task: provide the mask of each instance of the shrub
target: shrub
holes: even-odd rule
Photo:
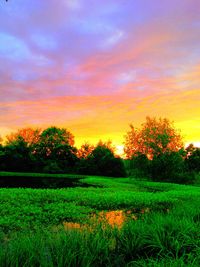
[[[98,145],[91,153],[86,159],[81,159],[76,166],[76,171],[81,174],[101,175],[104,176],[121,177],[125,177],[126,175],[125,167],[121,158],[116,158],[111,150],[107,147],[103,145]]]
[[[149,176],[152,180],[157,181],[165,181],[170,182],[187,183],[191,182],[195,179],[194,178],[191,174],[186,172],[186,170],[183,159],[179,152],[167,152],[165,153],[164,153],[154,157],[149,166]]]
[[[131,159],[130,165],[129,169],[130,168],[129,172],[130,176],[139,177],[137,178],[147,177],[149,172],[149,161],[146,155],[142,154],[137,154],[139,155],[135,156]]]

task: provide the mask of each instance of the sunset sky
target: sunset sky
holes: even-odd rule
[[[0,135],[4,136],[9,133],[19,128],[30,127],[47,127],[53,125],[69,129],[75,136],[76,145],[78,146],[85,141],[95,143],[100,139],[105,140],[110,139],[120,148],[124,139],[124,135],[129,129],[130,122],[137,127],[144,122],[147,115],[166,117],[175,122],[175,126],[181,130],[186,142],[200,142],[200,0],[74,0],[7,0],[0,0]]]

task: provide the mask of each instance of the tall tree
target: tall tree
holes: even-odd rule
[[[183,143],[182,138],[180,134],[174,127],[173,123],[166,118],[162,118],[156,119],[155,117],[151,118],[152,117],[146,117],[146,121],[142,124],[140,129],[135,128],[133,125],[130,125],[131,130],[127,132],[125,137],[124,150],[126,157],[130,159],[139,154],[145,155],[150,159],[154,158],[153,157],[166,152],[179,151],[183,147]]]
[[[35,157],[37,162],[42,161],[44,166],[48,166],[47,167],[47,169],[51,168],[52,164],[56,166],[56,165],[65,172],[66,168],[70,168],[74,166],[77,159],[76,153],[77,151],[75,147],[73,146],[74,144],[74,137],[67,129],[63,128],[54,127],[50,127],[46,129],[41,133],[39,142],[36,144],[34,152]]]
[[[56,127],[53,126],[46,129],[41,133],[39,143],[39,149],[41,154],[45,157],[50,158],[54,158],[62,154],[62,150],[67,148],[68,147],[72,147],[74,144],[74,137],[68,130],[64,128],[60,128]]]

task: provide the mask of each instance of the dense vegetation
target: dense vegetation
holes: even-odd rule
[[[49,173],[72,173],[104,175],[118,177],[126,175],[123,162],[120,158],[115,156],[113,148],[110,143],[111,142],[104,143],[100,141],[96,146],[92,146],[85,144],[78,150],[74,145],[74,137],[69,131],[55,127],[51,127],[42,131],[38,129],[34,130],[29,128],[20,130],[16,133],[14,133],[7,137],[7,141],[5,145],[0,145],[0,171],[40,172]]]
[[[126,178],[112,178],[88,176],[84,178],[79,182],[95,186],[86,189],[79,187],[63,189],[0,189],[1,212],[0,223],[0,266],[106,266],[195,266],[200,266],[200,235],[199,231],[200,223],[200,188],[194,186],[152,182]],[[106,215],[106,211],[123,211],[126,216],[123,217],[122,225],[117,224],[117,221],[109,221]],[[105,213],[104,221],[100,215],[103,209]]]
[[[124,144],[125,160],[115,154],[115,149],[110,141],[106,142],[99,141],[95,146],[87,143],[83,144],[78,150],[75,146],[74,137],[72,133],[66,129],[55,127],[50,127],[44,130],[27,128],[18,130],[16,133],[9,134],[4,144],[0,144],[0,171],[58,173],[71,173],[93,175],[100,175],[116,177],[134,176],[139,178],[144,177],[154,181],[164,181],[180,183],[194,183],[200,169],[200,148],[196,148],[191,144],[184,150],[181,134],[174,127],[172,122],[165,118],[159,118],[159,119],[147,117],[146,122],[142,124],[140,130],[131,125],[131,129],[126,133]]]

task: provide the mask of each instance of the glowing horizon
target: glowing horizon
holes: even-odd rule
[[[173,121],[176,128],[181,130],[185,143],[200,144],[200,35],[200,1],[192,0],[158,1],[132,0],[128,1],[66,0],[57,1],[53,0],[44,1],[36,0],[30,3],[20,0],[18,1],[0,1],[0,108],[0,135],[4,136],[20,128],[31,127],[39,127],[43,128],[53,125],[67,128],[75,137],[75,145],[79,146],[86,141],[95,144],[100,138],[104,141],[110,139],[119,150],[123,144],[124,136],[129,129],[130,122],[138,127],[144,122],[146,116],[166,117]]]

